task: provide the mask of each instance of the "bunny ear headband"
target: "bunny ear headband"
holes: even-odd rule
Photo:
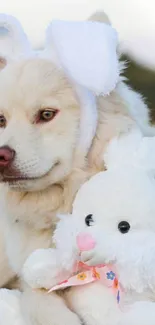
[[[7,58],[14,60],[24,57],[37,55],[41,57],[47,57],[55,63],[59,69],[62,69],[74,88],[81,107],[80,133],[78,146],[79,150],[82,154],[86,155],[92,143],[93,138],[95,134],[98,119],[97,115],[96,96],[101,95],[108,95],[115,87],[119,79],[119,64],[116,51],[117,47],[117,32],[109,25],[104,23],[91,21],[70,22],[66,21],[52,21],[46,31],[46,45],[44,50],[38,53],[33,51],[23,30],[19,22],[13,17],[1,14],[0,17],[0,55]]]
[[[5,14],[0,14],[0,57],[6,59],[7,62],[18,60],[18,59],[27,57],[32,56],[33,50],[32,52],[31,46],[23,29],[20,23],[17,19],[12,16]]]

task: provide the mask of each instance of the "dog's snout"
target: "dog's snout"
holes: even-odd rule
[[[9,166],[12,162],[14,159],[15,155],[15,151],[9,147],[7,146],[2,146],[4,147],[0,147],[0,171],[4,168]]]

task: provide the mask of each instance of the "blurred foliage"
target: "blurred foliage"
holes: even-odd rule
[[[146,68],[137,64],[126,56],[123,56],[122,59],[128,62],[126,71],[125,72],[125,76],[128,78],[127,83],[133,87],[133,89],[137,90],[139,92],[144,96],[145,100],[148,105],[150,109],[150,114],[152,122],[155,123],[155,71],[151,70],[149,70]]]

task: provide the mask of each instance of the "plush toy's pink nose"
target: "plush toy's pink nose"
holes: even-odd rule
[[[77,238],[77,245],[80,251],[87,251],[93,249],[95,247],[96,243],[92,236],[90,234],[86,233],[81,233],[77,236],[76,240]]]

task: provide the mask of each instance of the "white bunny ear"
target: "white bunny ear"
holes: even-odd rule
[[[96,100],[96,95],[102,94],[103,95],[109,94],[114,88],[119,78],[119,65],[116,52],[117,44],[117,35],[114,29],[107,24],[91,21],[69,22],[67,21],[53,21],[49,26],[46,33],[46,46],[44,52],[40,55],[48,57],[56,64],[58,68],[63,69],[64,72],[73,85],[79,102],[81,107],[80,134],[75,157],[77,163],[79,157],[86,156],[89,149],[92,143],[93,138],[95,134],[98,118]]]
[[[126,135],[123,135],[119,137],[112,140],[108,146],[106,151],[104,155],[104,162],[108,170],[111,169],[116,169],[126,167],[124,168],[129,168],[133,167],[142,170],[155,173],[155,137],[144,137],[142,133],[141,133],[139,129],[135,129]]]
[[[96,95],[107,95],[114,89],[119,78],[119,66],[116,49],[117,49],[117,33],[111,26],[104,23],[89,21],[72,22],[64,21],[53,21],[48,28],[47,33],[48,43],[53,45],[54,50],[53,54],[72,81],[89,90]]]
[[[21,25],[17,19],[12,16],[4,14],[0,14],[0,55],[1,57],[6,59],[6,61],[19,59],[21,57],[25,57],[29,56],[32,51],[31,47],[26,35],[23,30]]]
[[[75,85],[74,87],[77,95],[78,100],[80,104],[81,110],[80,125],[80,129],[79,140],[76,148],[75,159],[75,164],[79,165],[78,164],[79,161],[80,163],[81,156],[82,156],[86,157],[89,150],[91,146],[93,138],[94,138],[96,131],[98,119],[97,105],[95,96],[89,91],[86,88]]]

